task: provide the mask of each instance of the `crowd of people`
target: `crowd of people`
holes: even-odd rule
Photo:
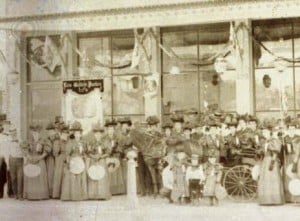
[[[242,164],[251,166],[260,165],[257,180],[257,198],[260,205],[279,205],[289,202],[295,202],[300,197],[291,193],[289,184],[294,179],[300,178],[300,147],[299,118],[292,119],[290,116],[285,119],[259,121],[256,117],[249,115],[228,114],[216,111],[203,114],[193,111],[188,111],[184,113],[175,113],[161,123],[158,117],[152,115],[146,119],[147,125],[132,124],[131,118],[107,119],[103,128],[99,123],[93,125],[91,132],[84,133],[81,124],[76,121],[69,126],[64,123],[62,117],[58,117],[44,128],[37,124],[30,125],[28,139],[22,142],[18,141],[17,130],[6,119],[2,123],[0,142],[1,142],[0,194],[3,198],[3,186],[7,182],[8,196],[21,200],[25,199],[31,200],[59,199],[65,201],[96,200],[108,200],[113,195],[126,194],[127,176],[127,153],[133,149],[137,152],[137,191],[140,196],[160,194],[168,199],[170,203],[179,203],[188,204],[202,197],[208,197],[211,205],[217,205],[219,200],[227,194],[222,184],[225,167]],[[145,146],[141,147],[131,132],[140,130],[150,138],[150,142],[145,141]]]

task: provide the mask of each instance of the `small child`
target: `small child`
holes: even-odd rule
[[[177,150],[175,154],[175,157],[172,168],[174,179],[173,188],[171,194],[171,199],[176,203],[184,204],[186,202],[188,194],[188,187],[187,187],[185,175],[186,175],[186,168],[188,163],[187,160],[187,154],[181,149],[182,150]]]
[[[218,155],[214,149],[208,151],[208,161],[204,165],[205,183],[204,188],[203,195],[209,197],[211,206],[216,205],[218,204],[218,200],[216,196],[216,188],[218,184],[220,184],[222,176],[222,167],[218,162],[217,164],[217,159]]]
[[[187,167],[186,174],[186,181],[188,186],[189,192],[189,196],[192,203],[193,204],[199,203],[199,200],[202,196],[203,186],[205,179],[205,177],[202,165],[199,165],[199,156],[193,154],[191,158],[191,165]]]

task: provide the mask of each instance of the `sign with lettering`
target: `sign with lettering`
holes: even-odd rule
[[[94,79],[92,80],[73,80],[63,81],[63,93],[65,93],[68,91],[66,90],[71,90],[77,93],[78,94],[87,94],[94,90],[95,88],[99,88],[99,89],[102,93],[104,90],[103,83],[103,79]]]

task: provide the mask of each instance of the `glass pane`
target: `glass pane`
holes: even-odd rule
[[[195,108],[198,110],[199,105],[198,80],[198,73],[188,73],[190,74],[168,75],[163,75],[163,97],[164,113],[168,113],[172,112],[176,110],[182,110],[190,108]]]
[[[199,57],[200,63],[206,63],[209,61],[213,64],[215,55],[220,53],[223,52],[226,47],[226,45],[229,41],[230,31],[230,27],[229,23],[222,23],[220,24],[212,24],[204,26],[201,26],[199,32]],[[235,67],[235,61],[234,57],[230,54],[225,58],[227,60],[229,69],[234,69]],[[214,68],[213,65],[206,66],[207,65],[201,65],[199,70],[205,70],[209,69]]]
[[[30,88],[31,104],[31,108],[30,106],[29,111],[31,111],[31,121],[40,123],[45,126],[49,121],[53,121],[55,117],[61,115],[61,106],[62,102],[61,97],[61,93],[62,89],[56,88],[36,89]]]
[[[228,71],[221,76],[220,89],[220,107],[222,110],[228,112],[237,110],[236,109],[236,85],[237,75],[236,71]]]
[[[300,23],[294,23],[294,31],[293,35],[294,39],[294,57],[296,61],[296,59],[300,60]],[[298,62],[294,64],[297,66],[300,66],[300,62]]]
[[[113,37],[112,40],[112,55],[113,65],[125,67],[127,68],[113,69],[113,74],[125,74],[130,72],[131,71],[130,67],[134,45],[134,37],[132,36],[126,36],[122,37]]]
[[[136,76],[131,75],[127,76],[122,76],[114,77],[113,80],[113,114],[115,115],[128,114],[143,114],[144,112],[144,101],[143,96],[144,92],[143,87],[143,78],[140,76]]]
[[[296,109],[298,109],[299,111],[300,107],[300,67],[295,67],[295,83],[296,95],[295,93],[296,99]]]
[[[162,51],[163,65],[163,72],[168,74],[173,67],[178,67],[182,73],[188,71],[196,71],[198,66],[192,64],[191,60],[197,60],[197,32],[191,32],[183,31],[181,32],[177,32],[163,33],[162,38],[162,44],[167,50],[172,49],[177,56],[179,56],[182,61],[183,62],[179,62],[176,58],[168,56],[164,51]]]
[[[282,88],[284,92],[286,98],[286,102],[284,102],[287,106],[288,109],[294,109],[294,98],[293,93],[294,95],[293,82],[293,68],[287,68],[282,74],[278,73],[275,69],[255,69],[256,101],[256,110],[263,110],[267,111],[268,110],[272,111],[276,110],[280,111],[281,105],[280,92],[280,88]]]
[[[103,79],[104,81],[104,92],[102,94],[102,99],[104,110],[104,114],[111,115],[112,113],[112,92],[111,77],[107,77]]]
[[[83,57],[81,60],[79,57],[79,74],[82,76],[90,76],[101,77],[106,75],[106,76],[111,74],[111,69],[106,67],[111,65],[111,54],[109,42],[109,38],[107,37],[92,37],[90,38],[79,38],[79,50],[83,53]]]
[[[56,50],[61,47],[60,42],[60,36],[49,36],[46,42],[45,37],[36,37],[27,39],[27,58],[34,64],[27,64],[27,78],[28,82],[41,81],[53,81],[61,79],[61,59]],[[67,52],[64,47],[60,50],[63,56],[64,52],[66,56]],[[39,65],[33,65],[37,63]],[[44,45],[47,44],[47,47]]]
[[[291,59],[293,58],[292,51],[292,28],[291,24],[283,21],[273,20],[269,20],[271,21],[262,22],[259,24],[253,26],[253,33],[256,39],[264,44],[270,51],[274,53],[278,56],[281,56],[285,58]],[[253,45],[253,50],[254,62],[256,67],[274,67],[274,61],[275,57],[261,47],[258,43],[254,42]],[[289,65],[293,65],[290,62]]]

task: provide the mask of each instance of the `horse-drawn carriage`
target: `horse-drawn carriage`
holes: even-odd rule
[[[223,170],[222,185],[226,190],[230,199],[236,201],[248,201],[254,199],[256,196],[257,186],[257,182],[253,179],[252,174],[252,169],[255,164],[256,154],[256,150],[253,148],[243,148],[236,154],[234,159],[228,159],[222,164],[224,165]],[[152,181],[154,185],[154,193],[157,193],[158,189],[158,177],[160,176],[158,168],[160,161],[164,155],[164,150],[163,137],[154,134],[150,134],[145,130],[135,129],[131,132],[131,136],[134,144],[142,153],[145,159],[147,165],[151,174]]]

